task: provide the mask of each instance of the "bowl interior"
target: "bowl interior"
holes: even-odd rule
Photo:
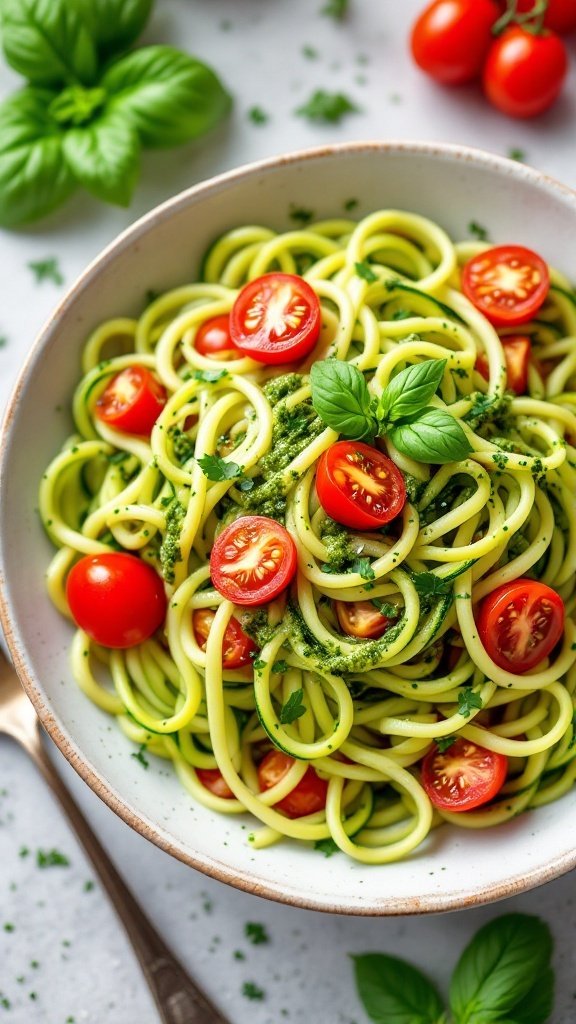
[[[4,427],[0,506],[3,622],[14,657],[42,719],[61,749],[94,789],[135,828],[177,856],[216,877],[262,895],[314,908],[353,913],[407,913],[460,907],[504,896],[556,876],[576,864],[574,833],[565,822],[576,815],[576,790],[557,803],[522,816],[495,830],[472,832],[445,827],[434,832],[410,860],[381,867],[364,867],[340,855],[326,859],[322,853],[287,842],[263,851],[252,851],[246,840],[252,820],[217,816],[193,804],[171,770],[153,758],[147,771],[130,755],[134,749],[111,720],[84,697],[71,678],[67,654],[73,629],[54,610],[44,593],[43,574],[52,550],[39,525],[36,496],[42,472],[70,430],[69,403],[79,372],[79,354],[87,333],[108,316],[137,314],[143,307],[147,288],[161,290],[196,279],[204,250],[218,235],[231,227],[253,222],[288,230],[290,204],[313,210],[316,217],[342,216],[347,200],[358,199],[354,217],[385,207],[410,210],[433,218],[455,238],[466,238],[469,221],[480,221],[495,242],[514,242],[531,246],[565,272],[570,272],[576,232],[576,195],[524,167],[472,151],[424,145],[378,144],[346,146],[272,161],[235,172],[184,193],[138,222],[89,267],[48,322],[21,377]]]

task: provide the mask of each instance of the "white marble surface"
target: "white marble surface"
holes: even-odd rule
[[[423,0],[351,0],[352,16],[343,27],[318,14],[323,0],[159,0],[146,38],[181,45],[216,66],[237,100],[232,119],[209,138],[175,151],[145,155],[141,185],[130,211],[117,210],[78,195],[65,210],[20,233],[0,233],[0,339],[0,402],[1,406],[36,332],[63,290],[49,281],[36,285],[27,262],[57,256],[67,286],[90,259],[127,224],[161,200],[189,184],[239,164],[287,150],[342,140],[392,137],[434,139],[478,145],[502,153],[520,147],[533,165],[576,187],[575,92],[573,73],[562,101],[546,118],[530,124],[509,121],[490,109],[473,88],[450,92],[437,88],[413,68],[405,50],[408,28]],[[54,758],[109,851],[160,930],[234,1024],[364,1024],[367,1020],[355,994],[348,953],[384,949],[417,962],[444,985],[463,945],[480,924],[502,910],[520,909],[547,917],[556,938],[557,998],[552,1024],[571,1024],[576,1018],[574,877],[570,876],[502,905],[437,917],[388,920],[343,919],[269,904],[218,884],[177,863],[140,838],[104,807],[54,751]],[[135,961],[106,897],[92,881],[92,872],[43,785],[21,751],[0,738],[0,1019],[15,1024],[155,1024],[158,1019]],[[313,125],[293,113],[319,87],[347,92],[362,110],[336,126]],[[38,868],[35,851],[54,848],[69,856],[69,867]],[[264,923],[271,941],[252,947],[243,934],[248,921]],[[249,1001],[241,993],[245,981],[253,981],[266,991],[263,1001]],[[255,126],[246,113],[256,103],[271,115],[267,124]],[[0,96],[17,85],[16,76],[0,66]],[[318,50],[316,60],[302,56],[305,44]],[[471,197],[471,217],[482,218]]]

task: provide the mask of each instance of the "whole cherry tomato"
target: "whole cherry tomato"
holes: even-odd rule
[[[549,0],[547,9],[544,18],[544,25],[551,30],[560,34],[565,34],[576,30],[576,0]],[[538,0],[517,0],[517,13],[525,13],[534,10]]]
[[[568,69],[568,60],[565,46],[561,39],[552,32],[545,31],[541,34],[534,34],[518,25],[511,25],[493,44],[488,54],[483,73],[483,85],[486,96],[494,106],[509,116],[523,119],[533,117],[547,110],[557,98],[562,88]]]
[[[162,581],[152,567],[133,554],[111,552],[82,557],[72,568],[67,578],[66,593],[71,613],[76,623],[97,643],[110,648],[130,648],[149,638],[163,623],[166,610],[166,599]]]
[[[461,84],[480,76],[484,62],[493,39],[492,28],[500,13],[498,5],[490,0],[436,0],[424,9],[413,26],[411,40],[412,55],[418,66],[436,80],[444,84]]]

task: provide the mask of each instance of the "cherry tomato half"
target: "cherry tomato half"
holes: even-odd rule
[[[224,360],[240,358],[241,354],[237,349],[230,336],[230,318],[228,314],[224,314],[205,321],[198,329],[194,342],[194,346],[199,353],[207,357],[218,360]]]
[[[153,568],[134,555],[117,552],[82,557],[72,568],[67,578],[66,593],[69,607],[76,624],[97,643],[110,648],[127,648],[137,645],[151,636],[165,620],[166,599],[162,581]]]
[[[498,326],[512,326],[529,321],[542,305],[547,297],[550,284],[548,267],[542,258],[527,248],[509,245],[491,248],[473,257],[464,265],[462,275],[462,288],[467,297],[490,322]]]
[[[493,105],[508,116],[519,118],[530,118],[543,112],[553,104],[561,91],[568,69],[568,59],[565,45],[558,36],[550,32],[536,35],[517,25],[512,25],[493,43],[484,66],[483,85],[486,96]]]
[[[319,777],[313,768],[309,766],[301,780],[292,791],[275,805],[276,809],[283,811],[289,818],[296,818],[311,814],[321,810],[325,807],[328,786],[327,782]],[[279,750],[272,750],[264,758],[258,768],[258,778],[261,791],[268,790],[282,779],[295,762],[293,758]]]
[[[496,588],[481,603],[477,621],[478,632],[482,643],[492,660],[501,668],[512,673],[523,673],[533,668],[549,655],[563,635],[565,611],[561,597],[547,585],[527,578],[521,578]]]
[[[236,520],[224,529],[216,539],[210,557],[210,567],[213,584],[224,597],[239,605],[250,606],[262,604],[273,599],[287,587],[295,575],[297,564],[296,546],[287,530],[273,519],[263,516],[245,516]]]
[[[422,764],[422,784],[431,802],[438,808],[449,811],[458,812],[471,810],[491,800],[500,790],[505,780],[507,771],[507,758],[503,755],[484,748],[464,738],[460,737],[442,753],[435,744],[425,757]]]
[[[316,486],[319,501],[326,513],[337,522],[354,529],[366,530],[377,529],[389,522],[401,512],[406,500],[406,488],[402,473],[389,458],[373,447],[360,442],[338,441],[322,454],[317,467]]]
[[[265,364],[279,364],[302,359],[312,351],[318,339],[321,325],[321,313],[319,299],[308,283],[299,276],[281,273],[269,273],[250,282],[241,290],[234,303],[230,317],[230,331],[233,342],[243,353]]]
[[[492,28],[500,13],[497,5],[490,0],[436,0],[424,9],[413,26],[411,38],[412,55],[418,66],[436,80],[444,84],[460,84],[480,76],[486,56],[493,41]]]
[[[214,795],[223,799],[230,799],[234,798],[234,794],[223,777],[219,769],[207,769],[197,768],[196,771],[197,776],[202,785]]]
[[[102,421],[120,431],[148,437],[167,400],[166,390],[146,367],[135,365],[126,368],[113,377],[97,401],[95,409],[96,416]]]
[[[560,34],[566,34],[576,29],[576,0],[549,0],[547,9],[544,18],[544,25],[551,30]],[[525,13],[533,10],[537,3],[537,0],[517,0],[517,4],[516,9],[518,13]]]
[[[335,601],[335,608],[339,623],[343,632],[351,636],[359,638],[374,639],[381,637],[395,620],[382,614],[371,601],[361,601],[351,602]]]
[[[246,635],[237,619],[232,616],[225,630],[223,641],[223,667],[231,669],[236,669],[251,663],[252,655],[256,654],[258,649],[251,638]],[[210,609],[198,609],[193,612],[193,628],[196,640],[201,649],[205,651],[210,630],[216,614]]]
[[[528,382],[528,372],[531,354],[531,341],[529,336],[519,335],[511,335],[501,339],[505,358],[507,378],[507,387],[519,395],[526,393]],[[475,367],[482,376],[487,380],[489,379],[489,368],[486,356],[482,353],[476,359]]]

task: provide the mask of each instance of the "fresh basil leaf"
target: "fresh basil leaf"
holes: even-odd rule
[[[198,459],[198,464],[207,478],[212,481],[220,481],[236,479],[242,475],[242,467],[232,461],[228,461],[217,455],[205,455]]]
[[[7,62],[32,83],[45,85],[78,82],[89,85],[94,82],[97,69],[96,49],[85,22],[77,6],[68,0],[3,0],[0,6],[2,37],[2,44]]]
[[[305,691],[301,688],[292,692],[281,708],[279,717],[281,724],[290,724],[305,714],[307,709],[302,702]]]
[[[430,359],[423,362],[409,366],[392,378],[380,397],[377,414],[385,420],[394,421],[411,416],[423,409],[437,391],[443,376],[447,360]]]
[[[212,70],[193,58],[169,46],[150,46],[131,53],[112,64],[102,77],[101,84],[109,94],[109,109],[120,112],[135,127],[144,146],[163,147],[181,144],[204,133],[214,126],[229,110],[231,103],[230,97]]]
[[[0,226],[12,227],[43,216],[66,200],[76,187],[75,179],[65,161],[62,150],[62,132],[48,116],[47,110],[55,95],[51,90],[29,87],[15,93],[0,105]]]
[[[548,967],[539,974],[530,990],[519,1002],[514,1005],[512,1012],[515,1020],[523,1024],[545,1024],[550,1020],[554,1004],[554,992],[555,976],[552,968]]]
[[[126,50],[133,43],[144,29],[153,8],[154,0],[75,0],[75,5],[80,11],[102,59]]]
[[[407,456],[423,463],[444,464],[464,459],[472,450],[464,431],[456,419],[450,413],[434,408],[428,408],[418,415],[418,418],[410,422],[395,424],[387,430],[387,435],[398,450]]]
[[[552,939],[547,925],[537,917],[521,914],[508,914],[492,920],[478,932],[463,952],[453,974],[450,990],[450,1006],[457,1020],[472,1024],[488,1024],[506,1017],[516,1018],[516,1006],[524,1001],[541,975],[548,970],[552,949]]]
[[[436,989],[426,976],[406,962],[398,958],[381,954],[368,954],[353,957],[358,994],[370,1019],[378,1024],[438,1024],[443,1011],[441,999]]]
[[[137,133],[118,113],[113,111],[105,113],[90,124],[81,127],[69,129],[64,136],[62,145],[67,164],[78,181],[89,191],[102,200],[124,206],[129,204],[138,178],[140,161],[140,145]]]
[[[318,361],[312,365],[310,376],[312,391],[312,404],[317,414],[327,426],[352,439],[368,438],[373,439],[377,424],[370,408],[371,399],[363,374],[354,366],[346,362],[334,359]]]

